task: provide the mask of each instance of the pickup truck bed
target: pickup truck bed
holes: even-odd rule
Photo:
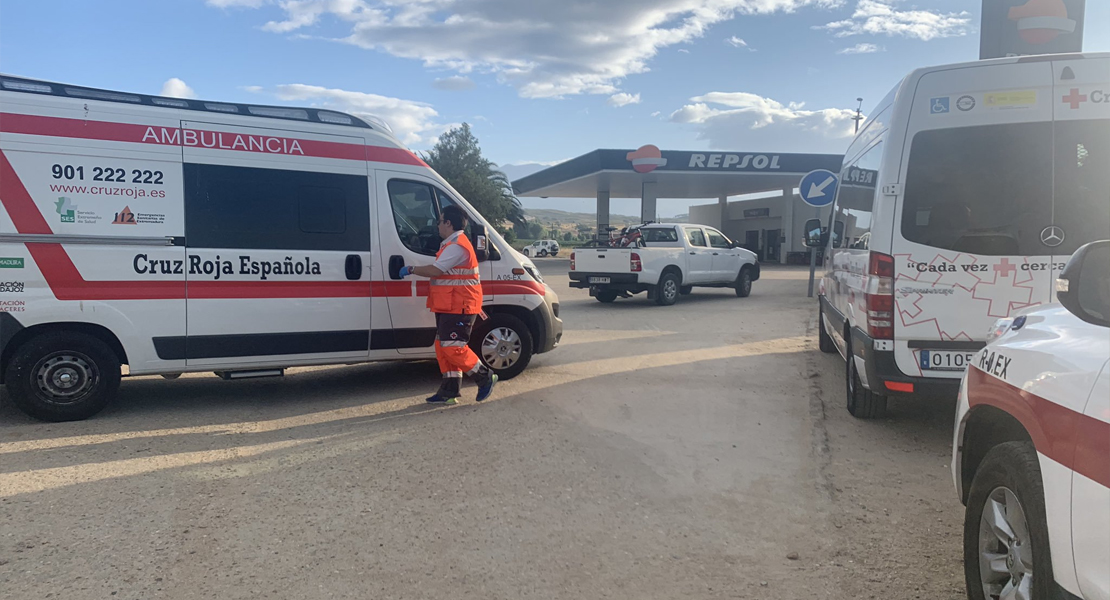
[[[632,248],[586,247],[576,249],[571,257],[570,287],[590,290],[590,295],[602,302],[612,302],[617,298],[645,292],[660,305],[674,304],[679,295],[690,293],[693,287],[730,287],[736,289],[739,297],[746,297],[751,291],[751,282],[759,279],[759,266],[754,254],[739,247],[713,228],[691,224],[655,224],[643,226],[644,246]]]

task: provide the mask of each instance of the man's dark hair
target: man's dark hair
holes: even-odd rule
[[[451,223],[452,226],[455,231],[460,231],[464,230],[468,219],[464,211],[459,206],[451,205],[442,209],[442,219]]]

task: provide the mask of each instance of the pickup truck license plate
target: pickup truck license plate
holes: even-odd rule
[[[589,283],[594,284],[607,284],[611,282],[611,277],[589,277]]]
[[[971,363],[976,353],[977,352],[932,350],[920,350],[919,363],[922,370],[941,371],[963,371]]]

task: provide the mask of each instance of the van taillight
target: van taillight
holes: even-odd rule
[[[872,251],[869,257],[869,263],[867,284],[865,296],[867,315],[867,332],[874,339],[893,340],[894,322],[894,258],[888,255]]]
[[[575,258],[575,254],[573,251],[570,256],[570,269],[571,271],[575,270],[576,261]]]
[[[630,258],[631,268],[631,272],[642,272],[642,261],[640,255],[637,253],[632,253]]]

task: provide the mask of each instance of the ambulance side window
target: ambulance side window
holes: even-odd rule
[[[437,195],[439,211],[448,206],[458,205],[452,198],[452,197],[442,190],[437,187],[435,189]],[[464,213],[466,213],[468,217],[468,222],[464,233],[473,240],[472,229],[472,224],[475,218],[464,207],[463,209]]]
[[[841,182],[834,213],[836,219],[833,232],[833,247],[866,250],[869,246],[869,233],[882,155],[883,143],[878,142],[853,161],[845,165],[840,174]]]
[[[358,252],[370,250],[368,181],[365,176],[302,171],[195,164],[186,163],[184,167],[186,206],[186,239],[190,247],[205,248],[347,251]]]
[[[438,232],[438,211],[432,186],[424,183],[406,180],[390,180],[387,185],[397,234],[402,243],[411,251],[426,255],[433,256],[437,253],[441,241]]]

